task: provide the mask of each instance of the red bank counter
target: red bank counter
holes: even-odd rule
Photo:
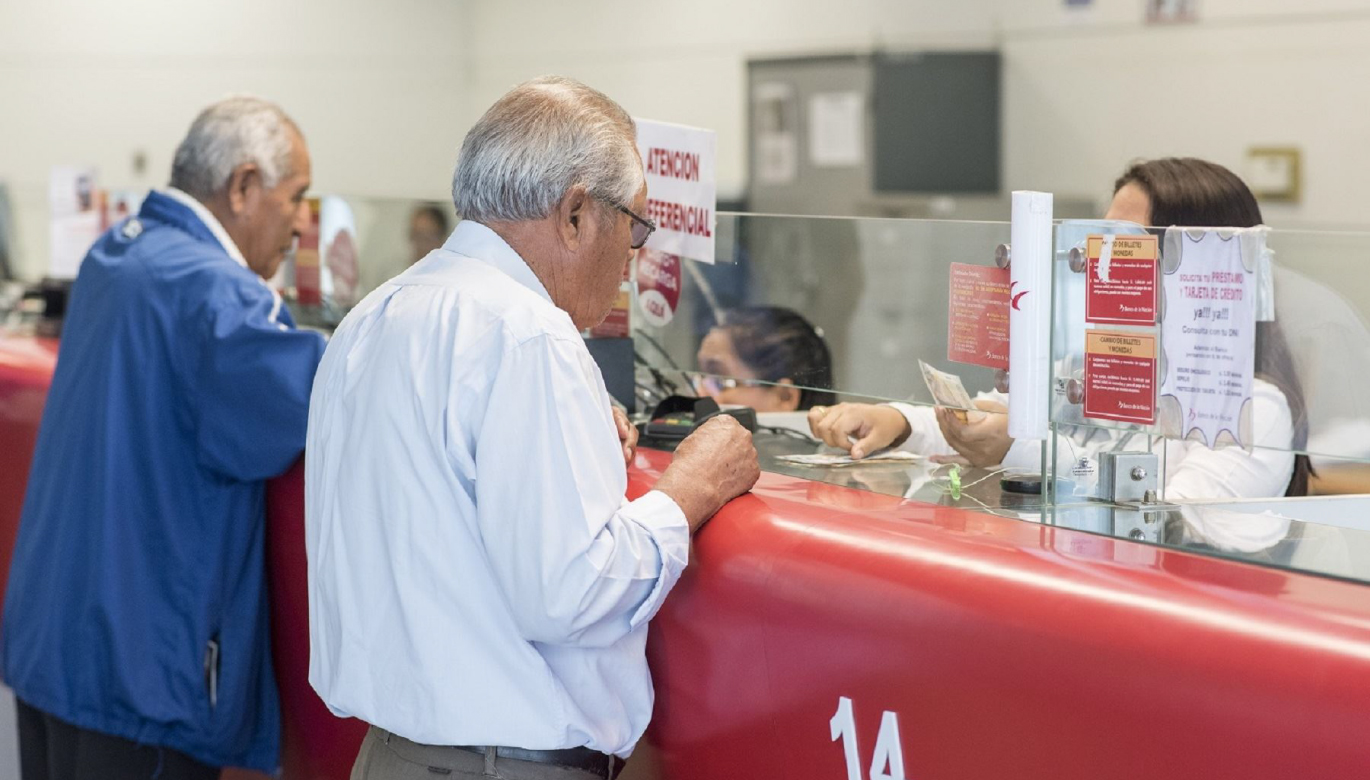
[[[1370,758],[1370,591],[1365,584],[1200,554],[778,473],[765,473],[754,491],[727,506],[695,540],[690,567],[652,626],[649,649],[658,703],[649,738],[660,778],[774,778],[805,780],[900,778],[1347,778],[1367,776]],[[302,469],[299,465],[269,485],[268,520],[275,659],[284,712],[284,778],[346,778],[365,727],[330,715],[309,687]],[[0,337],[0,554],[8,565],[43,396],[54,362],[54,342]],[[632,496],[648,491],[671,457],[666,452],[643,450],[629,476]]]

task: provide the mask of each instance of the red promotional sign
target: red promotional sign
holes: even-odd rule
[[[318,198],[308,199],[311,216],[309,226],[299,237],[294,256],[294,268],[296,296],[299,303],[305,305],[319,305],[321,301],[320,266],[320,202]]]
[[[621,289],[612,308],[601,322],[590,329],[590,336],[596,338],[624,338],[630,336],[630,293],[626,287]]]
[[[1156,339],[1154,335],[1119,331],[1091,330],[1086,335],[1084,417],[1152,425],[1155,421],[1156,377]]]
[[[948,360],[1007,370],[1009,345],[1010,275],[1009,269],[952,262],[950,267],[948,341]]]
[[[662,327],[670,322],[678,305],[681,291],[681,261],[680,256],[643,248],[639,252],[637,258],[636,283],[639,306],[646,322],[655,327]]]
[[[1156,236],[1096,236],[1087,238],[1087,253],[1085,318],[1087,323],[1138,325],[1154,325],[1157,318],[1158,241]]]

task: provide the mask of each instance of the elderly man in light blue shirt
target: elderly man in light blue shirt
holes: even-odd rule
[[[370,722],[353,777],[612,777],[646,728],[654,700],[644,653],[647,626],[687,563],[690,536],[727,501],[751,488],[759,473],[748,433],[729,418],[709,422],[683,443],[654,491],[627,502],[625,457],[631,458],[637,435],[612,403],[578,332],[599,322],[611,307],[629,258],[654,227],[640,216],[647,194],[630,116],[607,96],[569,79],[550,77],[524,83],[500,99],[473,127],[463,143],[454,180],[455,207],[464,219],[442,247],[367,297],[340,325],[322,360],[311,400],[306,463],[306,507],[311,629],[310,682],[334,712]]]

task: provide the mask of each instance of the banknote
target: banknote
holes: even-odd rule
[[[972,400],[959,376],[939,370],[920,360],[919,365],[926,384],[936,404],[940,406],[950,407],[957,412],[956,416],[963,421],[967,419],[965,410],[975,410]]]
[[[781,455],[776,458],[781,461],[801,465],[819,467],[841,467],[852,466],[870,462],[916,462],[922,458],[918,454],[897,450],[885,450],[858,460],[852,459],[849,455],[819,454]]]

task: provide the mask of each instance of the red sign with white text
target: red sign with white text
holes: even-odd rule
[[[952,361],[1007,370],[1009,346],[1010,274],[1006,268],[958,263],[952,263],[950,267],[948,341],[948,359]]]
[[[1156,236],[1097,236],[1087,238],[1087,253],[1085,318],[1087,323],[1137,325],[1154,325],[1157,318],[1158,242]]]
[[[1156,415],[1156,337],[1149,334],[1101,330],[1093,330],[1086,333],[1084,417],[1154,425]]]
[[[636,283],[639,307],[645,321],[655,327],[662,327],[672,320],[680,299],[681,289],[681,258],[677,255],[643,248],[637,254]]]

